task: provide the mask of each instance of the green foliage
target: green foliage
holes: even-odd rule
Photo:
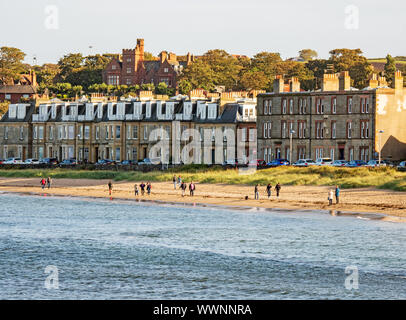
[[[188,95],[191,90],[193,89],[192,84],[188,81],[189,80],[183,79],[179,81],[178,86],[179,90],[181,94]]]
[[[155,91],[155,85],[153,83],[150,83],[146,84],[142,84],[141,86],[141,90],[150,91]]]
[[[11,47],[6,47],[4,46],[0,48],[0,83],[7,83],[12,80],[17,80],[20,74],[25,71],[25,66],[23,62],[25,55],[20,49]]]
[[[335,49],[330,51],[330,58],[327,62],[334,65],[334,71],[337,72],[344,71],[348,71],[351,78],[355,87],[360,89],[366,87],[368,84],[369,79],[373,71],[373,67],[363,55],[361,49],[347,49]]]
[[[312,60],[316,58],[317,58],[318,55],[316,51],[311,49],[303,49],[299,51],[299,56],[306,61]]]
[[[395,60],[389,53],[386,57],[386,63],[384,67],[385,76],[390,87],[391,86],[392,86],[394,78],[394,75],[396,71],[396,65]]]

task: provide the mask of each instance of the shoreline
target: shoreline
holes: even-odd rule
[[[158,182],[152,183],[152,195],[134,196],[133,187],[135,182],[122,181],[118,182],[113,182],[113,193],[112,198],[116,200],[135,200],[146,203],[192,205],[202,207],[214,207],[234,209],[271,209],[275,211],[292,211],[296,210],[307,211],[326,211],[333,215],[354,215],[358,214],[380,216],[384,221],[406,222],[406,194],[394,191],[369,188],[341,190],[340,204],[328,206],[327,193],[331,187],[313,186],[282,186],[281,195],[277,199],[273,192],[270,201],[265,195],[265,186],[260,186],[260,200],[253,200],[253,187],[240,185],[202,184],[197,183],[194,197],[188,196],[188,190],[183,198],[179,189],[174,190],[173,182]],[[14,193],[26,193],[34,195],[39,195],[45,193],[49,195],[110,199],[107,187],[108,180],[76,179],[54,179],[51,189],[41,190],[38,178],[0,178],[0,191]],[[247,194],[249,200],[244,199]]]

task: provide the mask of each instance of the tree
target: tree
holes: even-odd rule
[[[318,57],[318,55],[316,51],[311,49],[303,49],[299,51],[299,57],[300,57],[306,61],[312,60]]]
[[[60,78],[65,81],[69,75],[70,76],[73,73],[79,71],[83,65],[83,57],[81,53],[79,53],[71,54],[73,53],[65,55],[58,61],[58,65],[60,68]]]
[[[150,61],[157,60],[159,59],[152,54],[152,53],[145,51],[144,52],[144,60],[146,61]]]
[[[384,67],[385,76],[390,87],[391,86],[392,86],[394,78],[394,75],[396,71],[396,63],[394,58],[389,54],[386,57],[386,63]]]
[[[155,89],[155,93],[158,94],[164,95],[168,93],[167,92],[168,87],[166,83],[164,82],[160,82],[156,88]]]
[[[188,95],[191,90],[193,89],[192,86],[192,84],[187,80],[183,79],[178,82],[178,84],[179,92],[184,95]]]
[[[263,89],[267,89],[267,86],[269,82],[269,80],[263,71],[246,71],[244,72],[243,72],[240,78],[240,89],[245,90],[257,89],[258,90]]]
[[[336,72],[345,71],[349,71],[349,74],[353,81],[353,84],[355,87],[360,89],[368,85],[368,81],[373,71],[373,67],[363,55],[361,49],[347,49],[335,49],[330,51],[330,57],[328,63],[334,64],[334,69]]]
[[[51,85],[54,81],[55,77],[56,78],[60,71],[59,66],[56,64],[44,64],[41,66],[35,66],[33,67],[35,72],[36,72],[37,78],[37,82],[41,84],[42,83],[45,85]]]
[[[314,79],[314,73],[306,67],[306,65],[302,63],[297,63],[294,65],[285,73],[287,78],[296,77],[297,77],[301,84],[301,88],[305,90],[313,90],[315,86]]]
[[[152,83],[146,83],[148,84],[143,84],[141,85],[141,89],[147,91],[154,91],[155,89],[155,85]]]
[[[216,83],[215,76],[215,72],[211,68],[209,64],[200,59],[196,59],[198,60],[185,68],[180,78],[180,79],[185,81],[190,84],[192,89],[201,88],[209,91],[214,90]]]
[[[25,67],[23,63],[24,58],[26,54],[19,49],[12,47],[6,47],[4,46],[0,48],[0,82],[4,84],[8,83],[19,78],[20,73],[24,71]]]
[[[6,113],[8,109],[9,105],[9,102],[7,101],[2,101],[4,102],[0,102],[0,117]]]

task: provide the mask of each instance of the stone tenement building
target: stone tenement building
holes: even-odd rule
[[[161,82],[165,82],[169,87],[176,88],[178,75],[188,65],[194,61],[194,56],[189,53],[187,55],[187,61],[178,61],[176,54],[163,51],[159,54],[159,60],[145,61],[144,56],[144,39],[137,39],[137,44],[135,49],[123,49],[121,59],[113,58],[106,67],[103,73],[103,82],[109,85],[140,85],[146,83],[152,83],[156,86]]]
[[[251,140],[255,139],[256,123],[256,105],[252,103],[233,103],[222,105],[216,102],[204,101],[149,100],[149,101],[82,103],[57,103],[41,104],[37,107],[32,104],[10,104],[9,109],[0,121],[0,139],[1,145],[0,158],[17,157],[24,159],[54,157],[60,160],[73,158],[95,162],[101,159],[112,159],[117,161],[128,160],[141,160],[149,157],[149,151],[157,142],[150,139],[150,133],[155,129],[165,130],[169,137],[170,155],[172,154],[172,131],[175,127],[180,136],[186,129],[195,128],[203,137],[203,129],[210,128],[212,142],[209,153],[212,163],[222,163],[223,159],[236,159],[237,155],[227,155],[227,137],[222,137],[223,155],[215,155],[214,136],[218,132],[226,133],[226,129],[232,130],[237,138],[236,130],[241,128],[244,149],[241,154],[243,158],[248,156],[248,150]],[[181,148],[191,140],[180,140]]]
[[[277,158],[289,158],[290,134],[292,129],[292,161],[307,158],[331,157],[332,159],[363,160],[377,159],[380,149],[382,158],[397,160],[406,159],[406,91],[403,87],[403,77],[398,70],[395,75],[394,88],[389,88],[384,77],[373,76],[369,82],[369,86],[361,90],[350,87],[351,80],[347,71],[339,74],[324,74],[321,90],[309,92],[301,91],[299,81],[295,78],[291,78],[286,86],[283,76],[276,76],[273,92],[258,95],[257,121],[258,133],[258,154],[267,161]]]

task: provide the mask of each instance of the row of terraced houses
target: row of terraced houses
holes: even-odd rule
[[[39,104],[11,104],[8,111],[0,121],[0,139],[1,143],[0,158],[14,157],[31,158],[55,157],[59,160],[73,158],[95,162],[99,159],[129,160],[140,160],[147,157],[155,141],[151,141],[149,133],[156,128],[167,131],[169,142],[172,147],[173,130],[197,129],[203,135],[203,129],[211,129],[213,138],[218,129],[224,134],[228,128],[232,130],[235,144],[241,139],[245,144],[242,153],[227,154],[227,139],[225,138],[221,157],[215,155],[214,140],[210,150],[212,162],[220,163],[225,159],[256,158],[268,161],[277,158],[297,159],[326,157],[349,160],[358,159],[367,160],[377,158],[378,152],[385,158],[396,161],[406,159],[406,94],[401,73],[396,71],[393,87],[389,87],[384,77],[371,76],[368,87],[361,90],[351,87],[351,80],[348,72],[324,74],[321,89],[314,91],[303,91],[297,78],[286,79],[278,75],[274,81],[273,92],[259,94],[255,100],[222,104],[208,94],[207,99],[193,100],[144,100],[105,102],[54,102]],[[253,140],[257,141],[257,149],[250,152]],[[238,129],[243,131],[242,139],[238,137]],[[187,144],[189,140],[181,142]]]
[[[209,132],[212,145],[208,147],[209,162],[221,163],[228,158],[235,159],[237,154],[227,154],[227,142],[237,144],[237,132],[241,132],[239,139],[243,146],[239,156],[244,158],[248,156],[250,142],[254,142],[256,122],[255,104],[248,100],[244,102],[223,104],[200,100],[165,100],[98,102],[83,102],[67,103],[63,102],[45,103],[38,106],[31,104],[12,104],[0,123],[0,139],[2,148],[0,157],[37,158],[54,157],[60,160],[74,158],[91,162],[96,162],[101,159],[111,159],[116,161],[129,160],[137,161],[149,157],[151,148],[160,140],[165,139],[171,156],[175,132],[181,149],[192,140],[190,133],[185,134],[187,129],[194,129],[203,137],[204,131]],[[215,155],[214,146],[216,132],[225,133],[220,142],[224,147],[220,155]],[[203,153],[199,159],[193,158],[196,162],[203,159]],[[171,163],[173,159],[163,159]],[[181,158],[175,162],[180,163]]]

